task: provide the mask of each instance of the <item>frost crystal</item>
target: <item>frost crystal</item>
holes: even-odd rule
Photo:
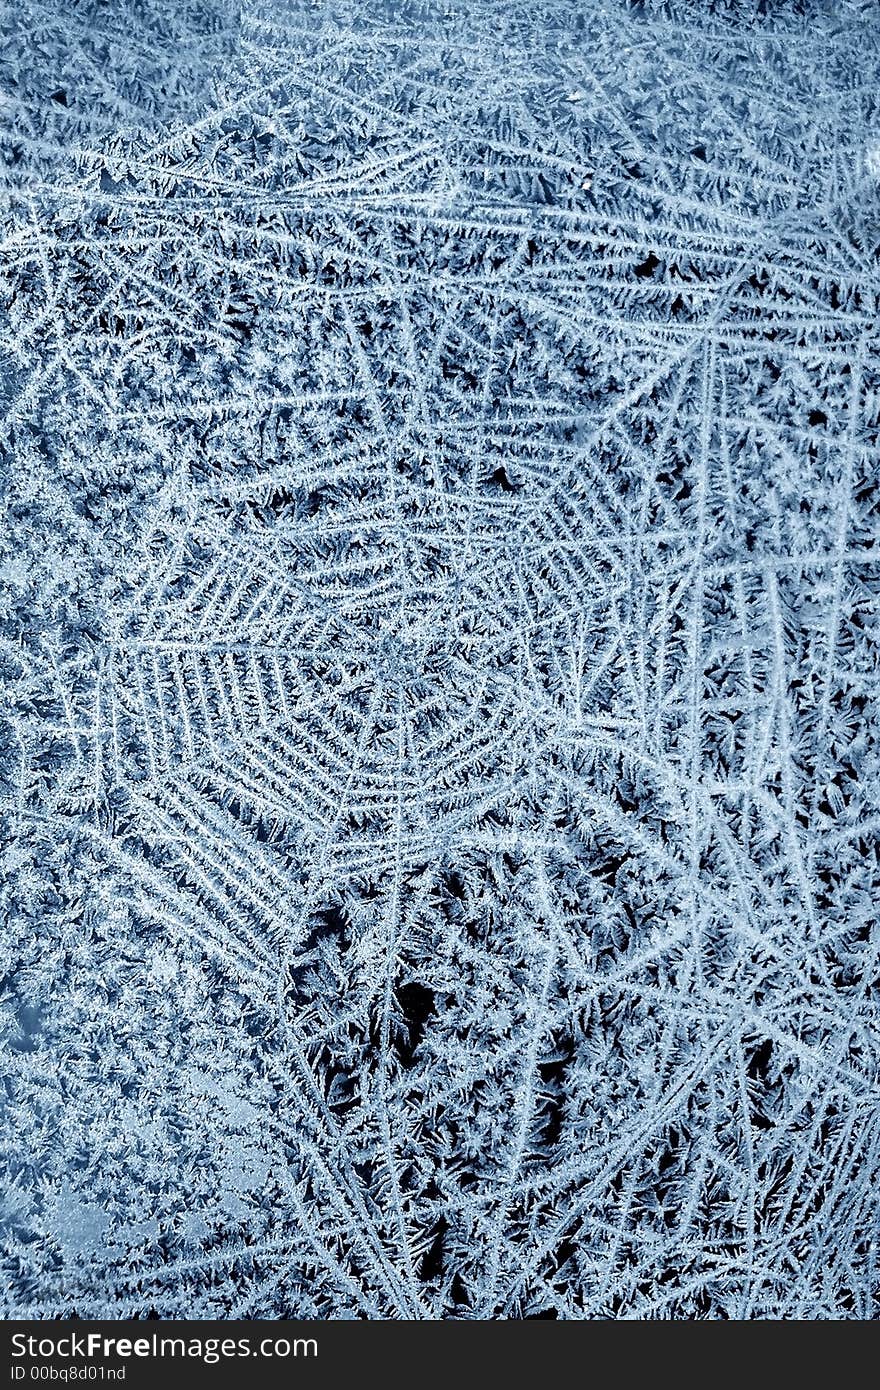
[[[209,0],[20,0],[3,19],[0,639],[3,932],[0,977],[3,1286],[9,1316],[485,1318],[869,1318],[878,1314],[878,561],[880,10],[872,0],[405,0],[392,4]]]

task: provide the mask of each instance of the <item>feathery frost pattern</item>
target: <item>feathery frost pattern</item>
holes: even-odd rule
[[[866,0],[467,0],[321,4],[216,0],[20,0],[3,18],[2,675],[2,1285],[9,1315],[438,1318],[869,1318],[877,1315],[880,1094],[878,994],[878,294],[880,290],[880,10]]]

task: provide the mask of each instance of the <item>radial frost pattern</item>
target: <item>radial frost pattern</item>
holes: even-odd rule
[[[441,3],[21,0],[3,20],[0,629],[3,929],[0,987],[3,1293],[9,1315],[371,1318],[870,1318],[878,1314],[878,551],[880,9],[866,0],[451,0]]]

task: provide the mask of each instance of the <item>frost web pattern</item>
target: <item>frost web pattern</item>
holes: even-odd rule
[[[309,4],[220,0],[20,0],[3,19],[2,620],[2,789],[3,1288],[9,1315],[438,1318],[869,1318],[878,1314],[877,555],[880,11],[860,0],[545,0]]]

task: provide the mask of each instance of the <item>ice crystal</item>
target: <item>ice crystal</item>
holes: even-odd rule
[[[466,0],[320,4],[215,0],[21,0],[3,19],[2,595],[0,641],[4,921],[0,981],[3,1284],[10,1315],[386,1318],[868,1318],[876,1315],[880,1113],[877,826],[880,9],[865,0]]]

